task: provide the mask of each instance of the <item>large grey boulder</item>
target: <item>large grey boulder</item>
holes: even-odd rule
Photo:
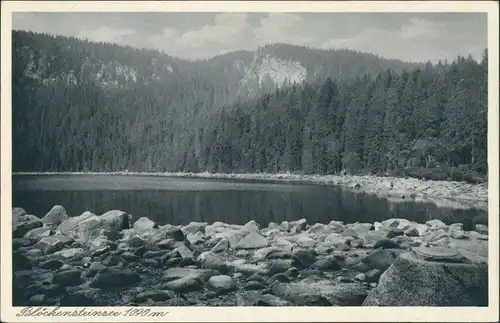
[[[121,269],[112,267],[99,270],[97,274],[90,283],[90,287],[106,289],[107,288],[112,288],[132,285],[138,282],[141,279],[137,273],[128,271]]]
[[[226,275],[217,275],[210,277],[208,281],[208,286],[213,289],[219,292],[227,292],[236,289],[236,287],[235,283],[231,277]]]
[[[25,214],[20,210],[16,209],[13,211],[12,224],[12,238],[20,238],[24,236],[28,232],[33,229],[38,228],[43,226],[43,224],[38,217],[29,214]]]
[[[101,221],[105,222],[111,226],[111,228],[115,229],[119,231],[130,228],[131,216],[131,215],[126,213],[126,212],[118,210],[112,210],[103,214],[99,217]]]
[[[40,220],[46,225],[56,227],[64,221],[68,219],[69,218],[67,213],[64,207],[60,205],[56,205]]]
[[[147,231],[151,230],[155,228],[159,228],[157,224],[146,217],[142,217],[140,218],[134,222],[133,227],[134,231],[138,233],[143,233]]]
[[[73,238],[77,238],[78,237],[77,232],[79,227],[79,223],[88,218],[95,216],[96,215],[88,211],[86,211],[79,216],[71,217],[62,222],[57,228],[56,231],[57,232],[61,234],[69,236]]]
[[[266,247],[269,245],[269,241],[258,232],[256,231],[250,231],[242,236],[242,237],[238,242],[234,244],[234,249],[257,249]],[[231,244],[231,239],[230,242]]]
[[[24,238],[29,240],[33,243],[34,243],[38,242],[41,238],[49,236],[53,234],[53,232],[47,227],[37,227],[39,228],[32,229],[25,234]]]
[[[370,292],[363,304],[365,306],[488,306],[488,270],[487,265],[462,263],[457,263],[459,255],[449,250],[433,250],[422,248],[415,252],[401,254],[395,263],[386,271],[381,276],[377,287]],[[454,262],[446,262],[450,259]]]
[[[275,295],[283,298],[297,305],[306,305],[308,297],[320,296],[326,298],[332,305],[343,306],[354,306],[361,305],[368,293],[360,283],[343,283],[333,284],[328,281],[318,281],[320,282],[308,283],[301,282],[297,283],[275,283],[271,288],[271,293]]]

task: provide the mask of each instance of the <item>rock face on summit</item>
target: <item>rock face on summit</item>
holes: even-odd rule
[[[460,261],[465,261],[460,255],[448,249],[424,248],[419,248],[413,252],[401,254],[395,263],[381,275],[378,286],[371,291],[362,306],[488,306],[487,294],[488,284],[488,270],[486,265],[482,264],[463,263]]]

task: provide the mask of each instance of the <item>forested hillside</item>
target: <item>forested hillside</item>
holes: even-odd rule
[[[403,175],[475,180],[475,174],[485,174],[487,169],[487,53],[481,63],[460,57],[452,63],[433,65],[416,65],[348,51],[318,51],[296,46],[278,45],[263,48],[255,52],[234,52],[204,61],[185,61],[154,51],[16,31],[13,36],[13,171],[159,171],[276,172],[335,173],[344,170],[351,172],[395,173]]]
[[[450,64],[433,66],[429,64],[424,68],[398,74],[389,70],[372,78],[365,76],[349,81],[337,82],[330,79],[316,89],[308,85],[286,88],[247,104],[239,104],[222,112],[195,134],[204,133],[201,148],[188,155],[197,157],[197,164],[188,158],[185,163],[190,169],[190,162],[197,168],[212,171],[273,172],[296,171],[308,173],[329,174],[345,171],[355,173],[362,171],[379,174],[386,173],[427,178],[479,181],[478,174],[486,174],[487,168],[487,51],[480,64],[471,58],[460,57]]]

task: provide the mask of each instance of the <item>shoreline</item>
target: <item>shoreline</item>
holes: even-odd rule
[[[278,174],[264,173],[247,173],[243,174],[227,173],[184,173],[180,172],[172,173],[124,172],[14,172],[12,176],[50,176],[54,175],[61,176],[89,175],[96,176],[145,176],[179,178],[211,179],[216,180],[246,180],[296,184],[310,184],[336,186],[354,192],[369,194],[388,199],[393,203],[412,201],[435,204],[440,207],[463,209],[475,208],[488,212],[488,183],[474,184],[463,182],[422,180],[414,178],[386,177],[367,175],[300,175],[285,173]]]
[[[487,305],[488,242],[488,226],[477,221],[447,225],[436,219],[421,223],[395,218],[373,223],[347,223],[333,220],[328,223],[308,223],[305,218],[295,221],[272,222],[264,228],[252,220],[242,226],[220,222],[192,222],[187,225],[159,225],[144,216],[132,222],[132,215],[119,210],[111,210],[99,216],[88,211],[70,218],[62,205],[56,205],[43,217],[39,218],[18,207],[12,209],[13,298],[16,306],[319,306],[481,306]],[[473,283],[472,289],[457,283],[457,279]],[[407,292],[399,293],[401,283]],[[424,295],[416,300],[414,295]]]

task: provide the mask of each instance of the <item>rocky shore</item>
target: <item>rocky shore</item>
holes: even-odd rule
[[[477,223],[457,223],[448,225],[436,219],[417,224],[404,219],[392,219],[381,222],[347,224],[334,220],[327,224],[308,224],[305,219],[261,227],[253,220],[242,226],[217,222],[211,224],[193,222],[184,226],[168,225],[160,226],[144,216],[132,223],[132,215],[114,209],[98,216],[88,212],[70,218],[63,206],[55,206],[42,218],[27,214],[21,207],[12,209],[13,292],[14,306],[296,306],[488,306],[488,226]]]
[[[472,184],[464,182],[422,180],[414,178],[382,177],[367,175],[363,176],[349,175],[302,175],[285,173],[277,174],[257,173],[253,174],[209,173],[148,173],[126,172],[94,173],[87,172],[59,173],[28,173],[15,173],[14,175],[115,175],[142,176],[154,176],[188,178],[216,179],[271,181],[294,183],[309,183],[338,186],[351,191],[362,193],[371,194],[390,199],[394,202],[404,202],[410,200],[433,203],[441,207],[465,209],[469,208],[488,209],[488,183]]]

